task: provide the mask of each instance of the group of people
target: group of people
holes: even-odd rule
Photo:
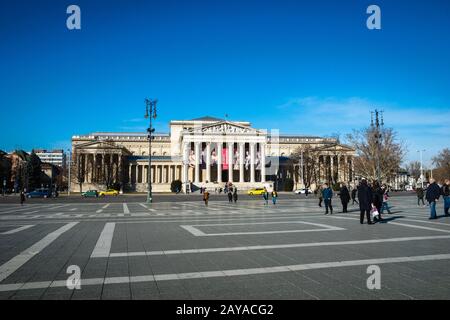
[[[371,185],[366,180],[362,180],[357,188],[355,188],[350,192],[347,186],[343,182],[340,186],[339,195],[342,205],[342,212],[347,214],[349,201],[352,200],[352,204],[359,203],[360,211],[360,219],[361,225],[364,221],[364,216],[367,217],[368,224],[374,224],[372,217],[376,220],[379,221],[383,220],[382,215],[385,209],[390,214],[392,213],[388,204],[389,198],[388,189],[386,185],[381,185],[375,180]],[[319,206],[322,207],[322,201],[325,205],[325,215],[329,214],[333,214],[332,197],[333,199],[333,190],[328,184],[324,184],[318,191],[319,199]]]
[[[266,205],[268,205],[269,197],[271,194],[271,197],[273,205],[276,205],[277,197],[278,199],[278,194],[276,190],[274,189],[270,194],[266,187],[264,187],[263,196],[265,206]]]

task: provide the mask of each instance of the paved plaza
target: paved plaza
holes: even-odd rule
[[[315,198],[280,198],[278,204],[265,206],[262,200],[243,200],[233,205],[223,201],[212,201],[207,208],[201,201],[157,202],[151,205],[141,202],[109,202],[108,199],[88,202],[49,201],[27,202],[23,207],[14,203],[0,203],[0,299],[450,299],[450,219],[445,217],[429,221],[427,207],[418,207],[414,196],[391,197],[392,215],[385,214],[386,221],[374,225],[360,224],[357,206],[350,206],[350,213],[339,213],[341,207],[338,199],[334,200],[335,214],[326,216]],[[368,269],[372,265],[379,266],[381,273],[381,289],[370,290],[367,285]],[[74,273],[67,271],[73,265],[81,271],[81,288],[67,288],[67,281]],[[441,201],[438,205],[441,215],[443,210]]]

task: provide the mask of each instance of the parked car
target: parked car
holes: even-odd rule
[[[256,188],[248,190],[247,194],[250,195],[260,195],[264,194],[264,188]]]
[[[309,189],[304,188],[302,189],[298,189],[293,192],[296,194],[305,194],[306,192],[306,190],[308,190],[308,194],[312,194],[313,192],[312,190],[308,188]]]
[[[98,197],[99,195],[98,191],[96,190],[89,190],[87,191],[82,193],[82,196],[85,197]]]
[[[99,192],[99,196],[111,196],[109,195],[113,196],[116,196],[120,193],[116,190],[112,189],[106,189],[108,190]]]
[[[42,189],[37,189],[33,191],[26,194],[26,197],[29,198],[47,198],[51,196],[51,193],[49,189],[41,188]]]

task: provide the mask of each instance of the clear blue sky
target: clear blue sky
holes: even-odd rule
[[[371,109],[377,107],[384,110],[386,124],[395,128],[409,148],[408,160],[418,159],[417,149],[427,149],[425,160],[449,145],[450,89],[450,1],[367,1],[357,0],[335,1],[239,1],[233,0],[211,1],[111,1],[89,0],[59,1],[1,1],[0,8],[0,95],[1,117],[0,150],[69,147],[71,135],[100,131],[143,131],[145,127],[144,116],[144,97],[159,98],[157,131],[167,132],[170,119],[189,119],[205,115],[251,121],[255,128],[278,128],[281,132],[327,136],[336,132],[344,134],[369,123]],[[366,8],[371,4],[380,5],[382,12],[382,31],[371,31],[366,28]],[[66,7],[74,3],[81,7],[82,30],[70,31],[66,28]]]

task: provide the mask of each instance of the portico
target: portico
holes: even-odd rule
[[[267,136],[266,132],[224,121],[214,124],[186,129],[181,132],[183,165],[183,184],[192,183],[196,185],[204,185],[210,183],[224,183],[228,182],[242,184],[247,183],[251,184],[258,183],[264,183],[266,176],[266,152]]]

